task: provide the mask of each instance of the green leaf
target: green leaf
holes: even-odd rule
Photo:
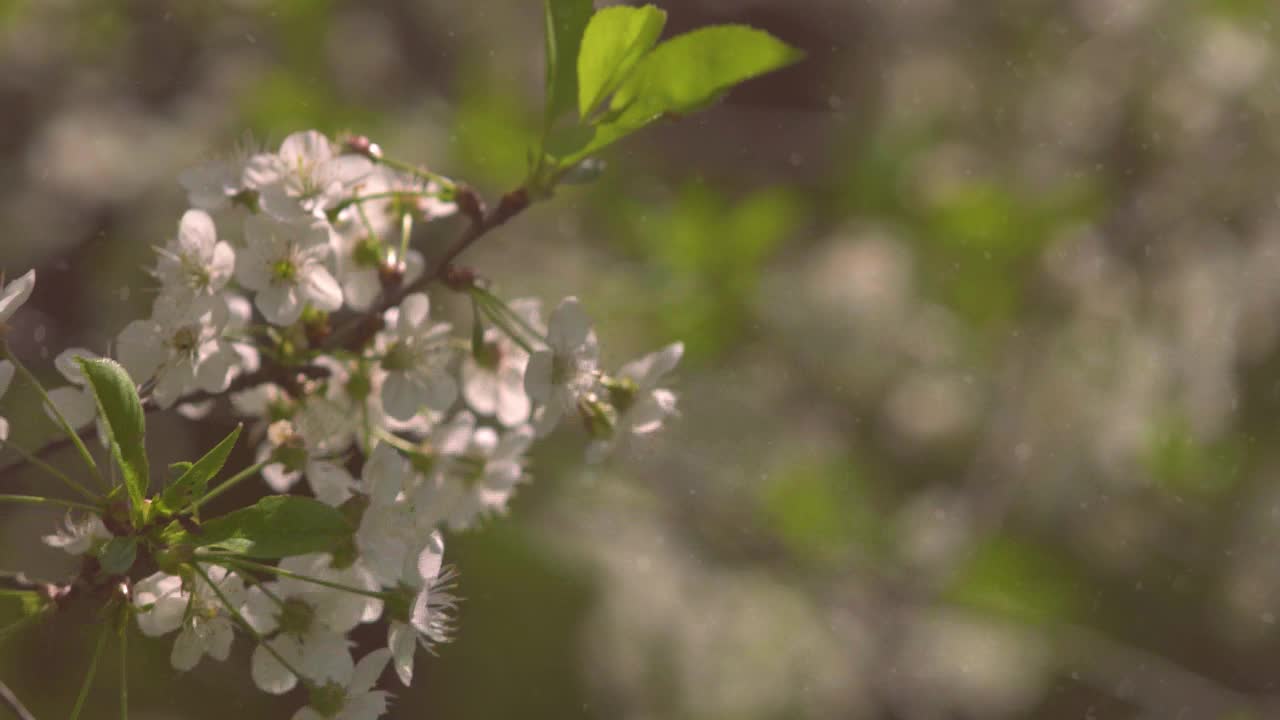
[[[188,467],[182,475],[168,485],[161,495],[159,503],[161,509],[170,512],[179,510],[205,494],[209,481],[219,473],[225,464],[240,435],[243,428],[241,423],[227,437],[194,464],[186,463]]]
[[[113,360],[76,358],[95,396],[100,416],[105,422],[112,455],[122,472],[126,489],[135,512],[140,511],[149,483],[149,470],[145,447],[145,414],[133,382],[123,367]]]
[[[552,151],[562,166],[572,165],[620,140],[666,114],[683,114],[704,108],[738,83],[797,62],[804,54],[764,32],[740,25],[722,25],[697,30],[676,37],[660,45],[642,59],[614,93],[609,116],[593,128],[589,140],[576,135],[571,143],[562,143],[559,153]]]
[[[578,86],[578,103],[580,116],[585,120],[591,112],[623,83],[657,41],[665,24],[666,13],[650,4],[640,8],[616,6],[603,9],[592,16],[583,36],[577,60]]]
[[[351,542],[354,530],[339,510],[314,499],[295,496],[269,496],[254,505],[204,523],[198,535],[182,530],[174,540],[198,547],[216,547],[252,558],[275,559],[312,553],[332,553]]]
[[[645,124],[666,113],[683,114],[704,108],[734,86],[747,80],[790,65],[802,59],[803,53],[763,31],[741,25],[722,25],[699,29],[671,39],[647,55],[613,97],[611,109],[620,113],[619,122],[630,127]]]
[[[98,554],[99,563],[104,574],[109,575],[125,575],[132,567],[137,557],[137,539],[133,537],[115,537],[103,545]]]
[[[545,0],[546,44],[546,119],[548,127],[563,113],[573,108],[578,96],[578,74],[576,62],[585,30],[594,10],[592,0]]]

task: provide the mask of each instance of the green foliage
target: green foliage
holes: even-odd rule
[[[149,486],[149,469],[145,445],[145,415],[133,381],[119,363],[108,359],[90,360],[77,357],[78,363],[94,394],[99,412],[106,428],[112,455],[122,472],[125,487],[135,514],[140,513]]]
[[[554,166],[564,171],[666,114],[679,115],[706,108],[736,84],[797,62],[803,54],[763,31],[739,25],[714,26],[692,31],[654,47],[665,24],[666,13],[654,7],[615,6],[597,11],[584,28],[578,53],[575,81],[580,124],[564,128],[545,136],[541,153],[554,157]],[[548,38],[548,120],[560,114],[564,88],[569,87],[564,55],[571,44],[564,34]],[[581,9],[563,10],[577,20]],[[559,27],[548,22],[549,31]],[[596,113],[603,106],[608,111]]]
[[[1026,622],[1036,624],[1067,620],[1079,605],[1079,581],[1065,562],[1055,555],[1026,540],[997,536],[986,541],[976,549],[945,595],[949,601]]]
[[[1240,479],[1245,458],[1245,450],[1241,438],[1232,434],[1214,442],[1202,442],[1196,438],[1185,417],[1175,413],[1152,429],[1143,458],[1144,465],[1155,481],[1179,496],[1186,494],[1201,497],[1217,496],[1232,490]]]
[[[593,16],[586,28],[577,62],[578,70],[578,108],[580,117],[586,121],[591,113],[629,77],[636,66],[655,45],[666,23],[666,13],[650,4],[640,8],[618,6],[602,9]]]
[[[797,558],[823,564],[840,564],[856,547],[877,548],[884,536],[884,528],[876,509],[872,489],[865,472],[851,462],[834,459],[825,460],[806,458],[772,474],[768,482],[761,487],[760,506],[770,527]]]
[[[584,32],[594,10],[592,0],[545,0],[546,42],[546,124],[548,128],[560,116],[574,107],[579,91],[578,74],[574,60],[579,54]]]
[[[275,559],[311,553],[334,553],[351,543],[354,530],[340,511],[314,499],[294,496],[268,496],[254,505],[205,522],[198,533],[175,529],[168,533],[171,541],[197,547],[210,547],[260,559]]]
[[[107,575],[124,575],[132,568],[137,556],[137,547],[138,541],[136,537],[115,537],[101,546],[98,551],[98,560],[103,573]]]
[[[776,248],[800,225],[804,206],[796,192],[781,188],[759,191],[734,203],[703,183],[693,182],[686,185],[669,211],[655,213],[651,203],[627,203],[617,212],[624,225],[619,234],[628,247],[658,268],[650,295],[664,335],[687,338],[687,356],[694,361],[719,354],[741,335],[763,266]]]
[[[159,499],[159,508],[164,511],[175,512],[185,507],[194,500],[203,496],[207,489],[209,481],[219,473],[225,464],[241,433],[244,425],[240,424],[222,441],[194,464],[186,463],[187,467],[180,477],[167,485]]]

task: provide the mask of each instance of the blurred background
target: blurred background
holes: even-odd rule
[[[463,597],[456,640],[421,662],[416,687],[400,691],[391,717],[730,720],[861,718],[1280,718],[1280,317],[1280,86],[1276,81],[1277,6],[1267,0],[657,0],[669,12],[668,35],[709,23],[748,22],[808,51],[806,62],[738,89],[709,113],[653,128],[605,155],[610,168],[596,185],[563,189],[464,256],[508,297],[578,295],[595,318],[610,367],[679,337],[689,348],[678,375],[682,416],[665,433],[601,467],[583,467],[582,438],[563,431],[534,458],[535,483],[518,494],[511,516],[446,542]],[[270,147],[296,129],[369,134],[391,155],[473,183],[490,199],[520,182],[541,102],[541,4],[527,0],[219,0],[0,0],[0,266],[13,275],[38,267],[40,284],[11,337],[17,353],[52,380],[51,356],[71,345],[105,352],[117,331],[149,308],[151,248],[171,237],[186,203],[177,172],[229,152],[247,130]],[[265,697],[248,678],[249,642],[238,642],[233,660],[180,675],[168,667],[169,642],[134,640],[129,651],[133,718],[286,718],[304,699]],[[0,675],[40,718],[66,716],[84,673],[97,619],[86,613],[30,630],[0,645]],[[57,579],[75,570],[67,557],[38,543],[60,514],[0,508],[0,567]],[[150,427],[158,462],[185,459],[218,441],[231,426],[156,414]],[[5,400],[18,442],[36,445],[53,430],[20,388]],[[88,714],[115,718],[120,657],[104,658]],[[42,491],[42,476],[14,473],[0,479],[4,492]],[[418,238],[428,253],[455,229],[445,225]]]

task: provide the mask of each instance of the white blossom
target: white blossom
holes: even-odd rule
[[[170,408],[181,396],[196,389],[211,393],[223,393],[246,360],[256,364],[256,353],[247,358],[224,334],[229,325],[233,325],[233,312],[237,307],[221,296],[196,299],[190,306],[180,307],[160,300],[156,303],[151,319],[134,321],[121,332],[118,339],[118,358],[133,379],[139,382],[155,377],[153,397],[159,407]]]
[[[4,326],[12,315],[28,300],[34,288],[36,276],[35,270],[31,270],[6,285],[0,291],[0,329]]]
[[[487,427],[475,428],[475,418],[464,411],[433,433],[436,469],[415,493],[415,502],[430,511],[433,522],[443,523],[455,531],[473,527],[478,519],[486,515],[504,513],[517,485],[524,479],[524,456],[533,440],[535,432],[528,426],[522,426],[500,435],[495,429]]]
[[[421,550],[429,541],[432,526],[417,517],[415,506],[401,499],[412,479],[412,472],[407,461],[389,444],[383,443],[375,448],[366,463],[362,475],[361,490],[368,499],[356,537],[361,562],[382,586],[389,587],[396,585],[402,577],[407,563],[412,563]]]
[[[342,290],[326,265],[331,252],[328,226],[322,221],[287,222],[256,214],[245,220],[246,247],[239,255],[236,266],[236,278],[245,288],[255,291],[255,305],[269,322],[276,325],[290,325],[299,319],[307,302],[324,311],[334,311],[342,306]]]
[[[418,554],[414,565],[406,569],[401,588],[405,602],[406,617],[391,617],[388,628],[388,647],[391,651],[395,670],[405,686],[412,684],[415,651],[420,646],[430,653],[437,644],[449,641],[452,630],[452,616],[457,600],[452,591],[455,575],[451,569],[443,569],[443,537],[435,531],[426,546]]]
[[[525,372],[525,389],[531,399],[541,406],[535,424],[539,436],[551,432],[565,412],[573,412],[579,399],[594,386],[597,379],[598,344],[587,318],[575,296],[563,300],[552,313],[548,328],[547,347],[533,352]]]
[[[165,247],[157,249],[158,259],[154,274],[161,284],[161,295],[172,302],[185,303],[194,298],[215,294],[223,289],[234,272],[235,252],[229,243],[218,240],[217,232],[212,218],[203,210],[188,210],[181,219],[177,236]]]
[[[390,651],[380,648],[368,654],[352,667],[350,672],[340,677],[331,678],[328,683],[312,691],[310,703],[293,714],[293,720],[375,720],[385,713],[391,696],[388,692],[374,690],[375,684],[390,659]]]
[[[75,358],[94,360],[101,358],[96,353],[82,348],[68,348],[59,354],[55,360],[55,366],[62,375],[71,385],[50,389],[47,393],[52,404],[72,428],[79,429],[94,421],[97,415],[97,408],[95,396]],[[56,416],[51,408],[46,407],[46,412],[56,423]]]
[[[278,154],[260,154],[252,157],[246,170],[246,185],[260,191],[259,203],[264,211],[278,218],[291,219],[301,214],[323,217],[325,211],[349,195],[355,185],[370,173],[373,167],[369,159],[361,155],[341,154],[326,136],[313,130],[294,133],[285,138]]]
[[[666,376],[673,371],[683,354],[683,343],[677,342],[624,365],[607,386],[606,393],[610,404],[617,414],[611,428],[604,429],[588,447],[587,459],[594,462],[603,459],[618,441],[629,434],[644,435],[653,433],[661,429],[667,418],[677,414],[677,399],[675,393],[659,386]]]
[[[64,527],[53,534],[42,538],[43,542],[51,547],[61,549],[72,555],[82,555],[103,542],[110,540],[113,536],[97,514],[87,514],[82,521],[75,521],[69,513],[64,520]]]
[[[477,414],[495,416],[503,425],[510,427],[524,423],[530,416],[531,404],[524,385],[525,372],[529,361],[529,354],[500,329],[491,327],[485,330],[483,337],[483,348],[479,353],[466,355],[463,359],[460,371],[463,395],[467,403]],[[540,303],[533,299],[523,299],[510,302],[511,309],[533,328],[541,329]]]
[[[292,577],[281,577],[263,587],[255,586],[249,589],[241,612],[246,621],[264,636],[280,633],[266,642],[310,680],[320,683],[341,678],[352,663],[344,635],[360,623],[374,620],[381,614],[382,603],[377,599]],[[315,554],[286,558],[280,562],[280,568],[293,574],[368,591],[377,590],[377,584],[367,572],[356,566],[341,570],[333,569],[329,555]],[[252,675],[260,688],[275,695],[287,692],[298,683],[296,676],[267,649],[259,645],[252,657]]]
[[[218,593],[235,608],[246,598],[242,578],[219,566],[210,566],[206,572],[217,587],[217,591],[199,576],[185,582],[180,577],[158,572],[136,583],[132,593],[138,627],[145,635],[156,637],[179,631],[171,651],[170,662],[175,669],[186,672],[193,669],[205,655],[224,662],[229,656],[234,637],[234,617]]]
[[[457,398],[457,385],[446,369],[450,354],[448,341],[450,328],[449,324],[432,324],[429,319],[430,301],[424,293],[414,293],[407,296],[398,308],[390,308],[385,315],[386,331],[378,335],[377,348],[382,355],[381,367],[388,372],[382,388],[383,405],[390,416],[399,420],[408,420],[425,408],[436,411],[445,411]]]

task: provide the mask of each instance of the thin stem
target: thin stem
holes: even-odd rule
[[[374,162],[400,171],[409,173],[423,179],[436,182],[445,187],[452,188],[456,184],[452,180],[446,177],[404,162],[385,157],[373,158]]]
[[[520,328],[545,345],[547,341],[538,333],[492,296],[474,295],[479,308],[504,334],[531,356],[536,350],[528,339],[524,338],[521,333],[512,328],[511,324],[513,320]]]
[[[19,720],[36,720],[31,713],[20,701],[8,686],[4,683],[0,681],[0,702],[7,706],[15,717]]]
[[[250,570],[265,572],[346,592],[381,599],[385,598],[385,593],[354,587],[290,571],[274,566],[254,562],[235,556],[211,553],[200,557],[227,563],[235,567]]]
[[[36,390],[47,407],[51,409],[61,428],[74,444],[92,474],[100,483],[105,482],[94,459],[81,439],[78,433],[68,422],[57,407],[51,400],[40,382],[20,360],[17,356],[12,353],[5,342],[0,342],[0,353],[12,361],[19,372]]]
[[[189,509],[198,509],[229,490],[242,481],[257,474],[265,467],[275,461],[269,458],[243,470],[210,491],[202,498],[191,505]]]
[[[354,195],[339,202],[327,211],[335,214],[353,205],[362,205],[367,201],[386,199],[394,199],[402,197],[426,197],[437,198],[442,195],[439,191],[429,191],[401,190],[380,192],[363,195]]]
[[[231,615],[251,634],[261,647],[265,649],[287,670],[296,676],[300,683],[309,686],[311,682],[290,663],[274,648],[267,642],[260,632],[249,623],[198,563],[192,563],[191,566],[210,587]]]
[[[37,505],[55,505],[88,511],[97,514],[101,514],[102,508],[93,505],[60,499],[37,496],[6,494],[0,494],[0,503],[7,502],[11,503]]]
[[[84,681],[80,690],[74,707],[70,716],[70,720],[77,720],[82,710],[92,685],[97,669],[98,663],[104,649],[108,633],[111,628],[111,623],[103,623],[103,628],[99,631],[97,644]]]
[[[100,500],[99,496],[82,484],[74,480],[67,475],[50,464],[42,460],[35,454],[12,442],[5,442],[4,445],[13,449],[23,458],[24,462],[35,466],[45,471],[73,490],[91,500]]]

